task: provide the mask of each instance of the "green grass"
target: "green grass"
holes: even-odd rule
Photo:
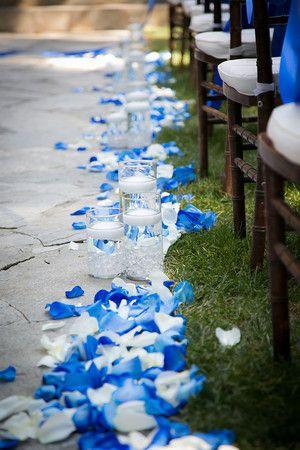
[[[206,179],[200,179],[179,191],[193,193],[195,197],[193,203],[201,209],[210,209],[218,213],[217,225],[209,232],[184,235],[169,251],[166,258],[166,270],[170,277],[176,280],[188,279],[193,285],[196,298],[193,305],[183,308],[183,312],[187,319],[187,334],[190,341],[188,353],[189,364],[197,364],[208,379],[200,396],[191,400],[179,418],[187,422],[194,431],[227,428],[234,430],[237,435],[237,444],[241,450],[273,450],[300,449],[300,311],[299,298],[300,290],[292,280],[290,284],[290,304],[293,359],[291,363],[274,363],[272,357],[272,339],[271,316],[268,298],[268,279],[266,266],[261,272],[250,274],[249,263],[251,243],[251,229],[253,206],[253,187],[247,187],[247,202],[248,238],[241,240],[235,238],[232,231],[232,219],[231,198],[222,192],[220,177],[224,162],[224,146],[226,131],[223,126],[217,126],[209,143],[209,158],[210,176]],[[183,129],[177,130],[164,129],[159,138],[162,143],[174,139],[186,155],[182,158],[173,158],[172,163],[181,165],[193,161],[197,162],[197,133],[195,109],[192,105],[192,116]],[[222,349],[215,336],[215,327],[231,328],[234,324],[240,327],[242,335],[240,344],[230,349]],[[194,99],[195,94],[186,71],[173,70],[177,80],[174,86],[179,98]],[[294,205],[300,206],[300,193],[292,186],[289,190],[289,197]],[[299,240],[293,238],[289,241],[292,248],[300,247]],[[156,49],[166,46],[166,40],[153,43]]]

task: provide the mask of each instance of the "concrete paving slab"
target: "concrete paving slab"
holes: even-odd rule
[[[0,83],[0,106],[4,114],[0,130],[0,311],[0,353],[1,369],[10,364],[17,367],[17,377],[15,382],[1,385],[0,398],[15,394],[31,395],[39,385],[43,371],[35,366],[42,355],[40,343],[42,323],[50,319],[44,309],[46,304],[55,300],[67,301],[63,293],[75,285],[81,285],[86,294],[76,301],[85,304],[91,303],[97,290],[109,287],[110,281],[100,281],[87,276],[85,243],[80,243],[78,252],[69,250],[69,241],[84,242],[84,232],[72,230],[71,223],[83,218],[70,216],[71,212],[85,205],[94,205],[99,186],[104,180],[104,176],[76,169],[76,166],[87,163],[91,152],[55,151],[52,145],[57,141],[75,142],[80,139],[80,134],[89,127],[89,116],[100,112],[97,103],[98,94],[90,90],[93,85],[103,85],[106,81],[100,71],[62,70],[47,63],[40,54],[52,40],[30,39],[25,44],[35,50],[32,54],[0,59],[1,78]],[[95,39],[81,41],[78,39],[55,40],[56,50],[65,50],[78,47],[95,47]],[[72,449],[76,447],[75,437],[64,443],[46,446],[31,441],[22,445],[24,449]],[[3,45],[16,46],[16,40],[7,38]],[[78,86],[84,86],[84,92],[76,94],[71,90]],[[51,335],[62,334],[61,329]]]

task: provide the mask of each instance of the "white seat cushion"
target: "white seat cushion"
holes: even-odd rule
[[[189,16],[191,12],[191,8],[196,5],[196,0],[183,0],[182,4],[183,8],[185,14]]]
[[[192,15],[191,20],[190,28],[192,31],[197,33],[210,31],[213,30],[214,22],[214,18],[213,13],[205,13],[207,14],[197,15],[196,16]],[[222,15],[223,27],[229,19],[230,16],[229,13],[223,13]]]
[[[212,32],[202,33],[196,35],[195,39],[197,48],[207,54],[219,59],[229,59],[230,55],[230,33],[225,32],[221,31],[216,31]],[[255,33],[254,29],[246,29],[242,31],[242,48],[241,50],[242,56],[255,57],[256,55]]]
[[[300,104],[290,103],[288,104],[282,105],[274,109],[271,115],[267,128],[267,133],[274,145],[277,151],[294,163],[300,164]]]
[[[250,95],[256,95],[255,91],[257,87],[257,58],[247,58],[243,59],[228,60],[218,65],[219,74],[223,82],[224,82],[229,86],[235,89],[239,92],[243,94]],[[272,68],[275,83],[279,82],[278,81],[278,77],[281,57],[272,58],[273,64]]]
[[[167,0],[169,4],[173,5],[174,6],[179,5],[181,4],[181,0]]]
[[[190,12],[191,16],[195,15],[199,15],[204,13],[204,6],[203,4],[199,5],[197,4],[191,7]],[[221,7],[222,12],[229,12],[229,4],[223,4],[222,2]],[[210,11],[213,12],[214,10],[213,5],[211,5],[211,7]]]

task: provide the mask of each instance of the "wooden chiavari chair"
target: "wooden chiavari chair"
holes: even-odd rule
[[[251,132],[243,127],[242,107],[257,106],[258,113],[257,122],[257,133],[264,131],[275,103],[275,90],[274,77],[277,77],[279,72],[280,58],[272,58],[271,52],[270,27],[276,24],[286,24],[287,16],[269,17],[267,0],[253,0],[253,9],[257,59],[243,59],[237,58],[233,61],[227,61],[220,64],[218,68],[223,82],[223,91],[227,99],[228,111],[228,139],[230,155],[232,186],[233,220],[235,234],[242,239],[246,236],[245,183],[250,182],[255,182],[255,207],[253,223],[253,232],[251,258],[250,265],[251,269],[261,268],[263,264],[265,245],[265,222],[263,165],[258,154],[256,168],[244,160],[244,151],[257,149],[257,134]],[[241,29],[238,25],[241,21],[241,0],[231,0],[231,13],[237,18],[231,25],[231,49],[235,56],[242,53],[243,47],[241,35]]]

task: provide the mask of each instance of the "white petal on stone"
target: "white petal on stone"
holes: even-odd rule
[[[71,417],[63,411],[50,416],[38,429],[37,432],[37,438],[41,443],[46,444],[59,441],[66,439],[69,435],[75,431],[75,426],[73,422]]]
[[[169,281],[169,277],[162,271],[158,270],[155,270],[150,273],[149,277],[148,277],[152,284],[153,283],[158,283],[162,284],[166,281]]]
[[[118,277],[117,276],[114,280],[113,278],[112,284],[123,289],[127,291],[130,296],[133,296],[137,294],[136,287],[136,285],[132,283],[126,283],[125,281]]]
[[[171,179],[173,175],[174,167],[172,164],[162,164],[157,167],[157,178],[161,178],[160,177]]]
[[[153,367],[157,367],[162,368],[164,365],[164,356],[162,353],[158,352],[148,353],[145,349],[141,348],[134,348],[129,351],[128,351],[127,355],[124,355],[124,360],[130,360],[136,357],[138,357],[141,363],[143,371]]]
[[[28,406],[32,402],[32,398],[24,396],[13,395],[2,400],[0,400],[0,421],[1,421],[12,415],[22,411],[26,410]]]
[[[120,443],[124,445],[128,445],[131,448],[137,450],[143,450],[149,447],[153,438],[157,431],[157,429],[155,429],[149,433],[147,434],[136,431],[128,433],[130,434],[124,435],[118,435],[118,439]]]
[[[18,439],[23,441],[29,438],[36,438],[36,431],[38,423],[33,419],[35,418],[30,416],[24,412],[20,412],[20,413],[13,415],[2,424],[1,423],[1,427],[10,433]]]
[[[71,335],[78,335],[83,336],[92,335],[98,332],[99,331],[99,327],[98,322],[96,318],[91,316],[86,312],[83,312],[81,316],[76,319],[70,328],[69,333]]]
[[[134,431],[139,431],[148,430],[154,428],[157,424],[153,416],[148,415],[145,411],[145,406],[143,401],[131,401],[122,404],[118,406],[115,417],[113,421],[116,429],[121,432],[126,433]]]
[[[99,200],[97,203],[98,206],[113,206],[113,201],[109,199],[105,199],[103,200]]]
[[[58,362],[58,360],[52,356],[50,355],[46,355],[39,360],[37,364],[37,367],[46,367],[51,368],[55,367],[55,366]]]
[[[241,332],[239,328],[238,327],[234,327],[230,330],[225,330],[219,327],[215,329],[215,332],[216,336],[221,344],[221,345],[226,346],[233,346],[239,343],[241,338]]]
[[[151,332],[145,331],[133,337],[127,344],[127,346],[134,347],[147,347],[154,344],[159,334],[155,332]]]
[[[87,395],[90,401],[94,404],[100,406],[110,402],[112,395],[115,390],[117,390],[117,387],[108,383],[105,383],[102,387],[98,389],[94,389],[90,388],[87,391]]]
[[[69,250],[76,251],[79,249],[79,245],[76,243],[72,241],[69,243]]]
[[[65,334],[60,336],[56,338],[51,341],[47,335],[43,333],[41,340],[41,344],[43,348],[47,351],[47,353],[58,361],[63,361],[69,349],[71,344],[67,341],[67,337]]]
[[[55,330],[63,327],[64,326],[66,322],[64,321],[53,321],[42,325],[42,331]]]
[[[183,318],[181,317],[174,317],[164,313],[155,313],[154,319],[156,324],[158,327],[160,332],[163,333],[171,329],[176,329],[180,328],[183,324]]]

